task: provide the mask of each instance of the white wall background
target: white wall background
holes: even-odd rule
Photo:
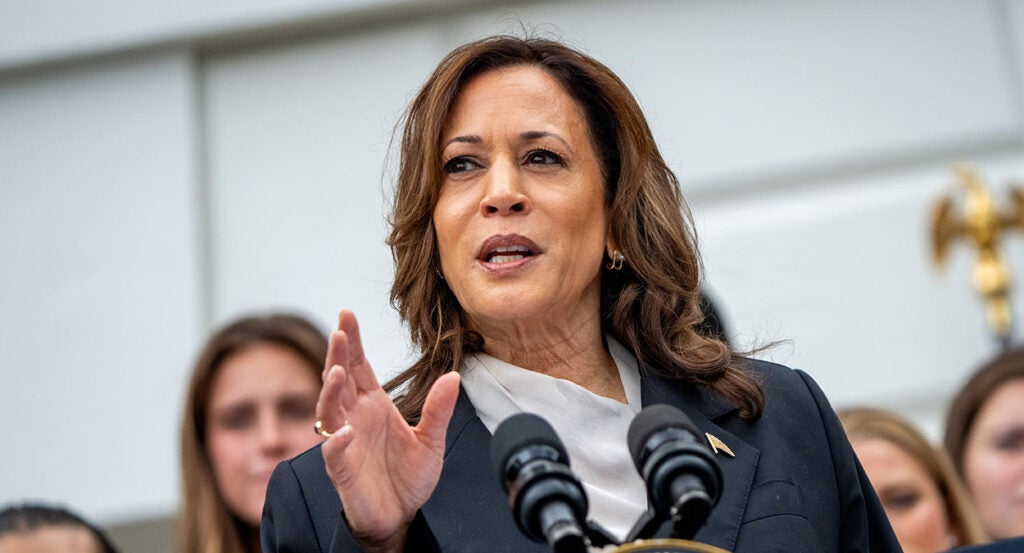
[[[195,196],[195,123],[194,64],[184,52],[167,52],[17,75],[0,81],[0,254],[2,261],[0,305],[0,413],[3,456],[0,462],[0,502],[23,497],[61,499],[104,518],[159,512],[173,505],[177,493],[175,437],[184,372],[204,330],[200,316]]]
[[[93,2],[0,0],[0,332],[0,418],[0,503],[21,498],[61,499],[108,524],[173,513],[177,504],[177,428],[183,392],[194,353],[208,329],[246,311],[286,307],[309,313],[327,330],[340,306],[355,308],[379,373],[391,374],[408,359],[405,336],[387,302],[391,266],[385,236],[386,156],[392,129],[413,92],[445,52],[472,37],[524,28],[565,39],[606,62],[630,85],[646,111],[668,161],[679,173],[701,232],[709,285],[737,342],[790,339],[769,355],[812,372],[836,404],[868,403],[896,407],[937,435],[946,400],[970,369],[995,351],[969,284],[971,255],[961,246],[944,275],[929,267],[926,222],[931,202],[952,188],[951,162],[971,159],[997,188],[1024,177],[1024,4],[1017,0],[650,2],[332,2],[328,0],[223,2]],[[1024,240],[1015,237],[1008,252],[1018,283],[1024,276]]]

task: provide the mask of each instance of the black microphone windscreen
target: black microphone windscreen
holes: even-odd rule
[[[546,445],[555,449],[560,457],[561,463],[568,464],[568,456],[564,446],[553,429],[548,422],[539,416],[531,413],[518,413],[502,421],[495,431],[491,444],[491,457],[492,465],[503,483],[506,479],[505,469],[509,459],[525,447],[536,445]]]
[[[642,462],[641,455],[644,445],[652,435],[664,429],[675,428],[690,432],[695,437],[699,435],[699,431],[686,414],[673,406],[662,404],[656,404],[645,408],[634,418],[628,430],[627,441],[631,456],[638,469],[642,471]]]

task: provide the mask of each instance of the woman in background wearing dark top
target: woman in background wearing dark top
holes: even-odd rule
[[[315,406],[320,389],[320,367],[328,349],[325,335],[302,317],[284,314],[240,318],[228,324],[212,335],[197,358],[189,387],[182,428],[182,480],[184,501],[179,522],[178,547],[184,553],[256,553],[260,551],[258,532],[267,483],[274,466],[322,441],[321,437],[309,431],[314,421]]]
[[[717,457],[724,473],[722,498],[694,539],[739,552],[899,551],[899,546],[830,406],[807,374],[737,356],[725,343],[694,330],[703,317],[699,305],[700,262],[693,228],[675,176],[664,163],[636,100],[610,69],[581,52],[549,40],[495,37],[460,46],[442,61],[415,98],[406,116],[389,241],[397,267],[391,296],[421,356],[413,366],[382,388],[363,352],[354,314],[343,310],[331,342],[318,409],[319,428],[330,436],[323,445],[279,466],[271,480],[261,531],[265,552],[357,551],[536,552],[548,550],[519,533],[488,457],[492,431],[506,417],[523,411],[543,415],[560,435],[590,500],[590,516],[621,538],[647,506],[647,493],[627,451],[626,430],[640,408],[660,402],[682,408],[700,430],[727,445]]]

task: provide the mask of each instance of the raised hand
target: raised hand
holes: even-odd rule
[[[419,424],[413,428],[406,422],[378,381],[364,354],[355,317],[351,311],[344,310],[339,314],[338,329],[332,333],[324,374],[324,383],[317,406],[317,415],[323,428],[334,433],[322,446],[327,471],[341,499],[352,535],[369,551],[401,551],[409,524],[437,485],[442,467],[446,431],[458,395],[459,378],[456,372],[447,373],[437,380],[428,394]]]

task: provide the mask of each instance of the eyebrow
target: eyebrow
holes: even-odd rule
[[[208,416],[214,419],[221,417],[229,417],[239,414],[243,414],[247,415],[256,411],[257,407],[255,402],[248,400],[243,400],[215,407],[211,406]]]
[[[527,131],[520,134],[520,138],[526,141],[535,140],[546,137],[553,138],[562,143],[567,148],[570,150],[572,149],[566,140],[556,133],[544,131]]]
[[[525,141],[529,141],[547,137],[554,138],[571,150],[571,148],[567,141],[558,134],[545,131],[533,130],[521,133],[520,138]],[[477,135],[460,135],[447,140],[441,145],[441,149],[443,150],[453,143],[463,143],[478,144],[482,142],[482,138]]]
[[[454,137],[444,142],[441,147],[441,150],[444,150],[449,145],[453,143],[467,143],[478,144],[482,142],[481,137],[476,135],[465,135]]]

